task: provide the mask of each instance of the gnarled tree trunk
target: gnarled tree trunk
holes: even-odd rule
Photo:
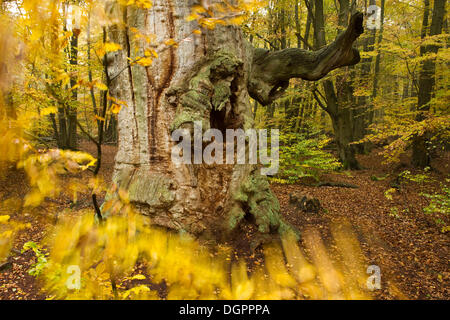
[[[193,234],[217,237],[227,235],[244,221],[255,224],[261,233],[279,232],[288,227],[280,217],[278,201],[271,191],[266,177],[261,175],[258,166],[249,164],[223,165],[179,165],[172,162],[171,157],[172,148],[178,143],[170,140],[173,130],[192,126],[194,121],[201,121],[204,129],[215,128],[223,132],[227,129],[248,129],[254,127],[250,95],[263,105],[268,105],[282,95],[291,78],[298,77],[310,80],[320,79],[333,69],[359,62],[359,54],[351,45],[362,32],[362,14],[355,14],[348,30],[333,43],[317,52],[312,52],[299,49],[290,49],[274,52],[253,48],[244,38],[240,28],[235,26],[218,26],[212,30],[203,30],[202,35],[193,34],[194,30],[199,28],[195,22],[186,23],[185,18],[189,14],[194,1],[176,0],[154,0],[152,9],[144,10],[132,7],[111,6],[110,10],[123,19],[126,27],[114,26],[109,29],[110,40],[122,44],[122,50],[108,56],[108,73],[112,82],[111,95],[128,103],[119,114],[119,149],[116,159],[114,180],[119,186],[128,190],[131,202],[154,223],[172,229],[186,231]],[[144,34],[155,35],[159,44],[170,38],[179,41],[178,46],[159,46],[159,56],[150,68],[137,65],[128,66],[128,61],[144,55],[145,44],[133,36],[134,27]]]

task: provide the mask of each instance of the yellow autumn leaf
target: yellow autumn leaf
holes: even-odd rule
[[[198,13],[203,14],[201,13],[206,13],[207,11],[203,6],[199,5],[194,5],[192,8],[192,12],[194,13]]]
[[[104,44],[104,51],[108,53],[109,52],[114,52],[122,49],[121,45],[116,43],[108,42]]]
[[[136,0],[136,6],[137,6],[143,9],[147,9],[151,8],[152,4],[153,3],[149,0]]]
[[[57,108],[55,107],[48,107],[40,110],[40,115],[42,116],[46,116],[52,114],[56,114],[57,112]]]
[[[105,84],[101,83],[95,83],[95,86],[99,89],[103,91],[107,91],[108,89],[108,88]]]
[[[254,285],[252,281],[248,277],[245,263],[241,261],[237,264],[233,264],[231,272],[232,286],[232,293],[234,299],[243,300],[250,299],[254,292]]]
[[[186,21],[190,22],[196,20],[200,18],[202,16],[197,15],[199,14],[194,13],[192,14],[190,14],[186,19]]]
[[[118,114],[120,112],[121,108],[121,106],[117,104],[114,103],[111,108],[111,112],[115,114]]]
[[[145,67],[148,67],[152,65],[153,61],[151,58],[147,57],[140,57],[142,58],[138,58],[136,62],[138,64]]]
[[[109,96],[108,95],[108,100],[109,100],[117,104],[127,107],[128,105],[126,101],[120,100],[116,98]]]
[[[152,1],[148,0],[130,0],[126,1],[120,1],[127,6],[131,6],[134,5],[139,8],[143,9],[147,9],[151,8],[152,4]]]
[[[158,58],[158,55],[156,51],[152,49],[146,49],[145,51],[145,55],[146,57],[150,57],[152,56],[156,58]]]
[[[105,122],[103,121],[107,120],[103,117],[101,117],[97,115],[95,115],[95,119],[101,121]]]
[[[130,202],[129,197],[129,195],[127,191],[123,189],[120,189],[118,192],[120,198],[122,202],[126,203],[127,205]]]
[[[165,41],[164,40],[165,45],[170,46],[175,46],[179,44],[173,39],[169,39]]]
[[[245,16],[243,15],[239,15],[241,16],[234,17],[228,20],[228,21],[230,24],[239,25],[243,23],[245,19]]]
[[[44,197],[39,191],[35,189],[30,193],[26,195],[25,200],[24,207],[36,207],[40,205],[44,199]]]
[[[8,222],[10,218],[10,216],[8,215],[4,215],[0,216],[0,224],[4,224]]]
[[[65,72],[61,72],[54,80],[55,83],[60,81],[64,81],[70,79],[70,76]]]

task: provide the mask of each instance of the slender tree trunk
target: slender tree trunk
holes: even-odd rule
[[[295,24],[296,28],[297,44],[297,48],[301,48],[302,44],[301,35],[301,31],[300,16],[300,12],[299,3],[300,2],[296,1],[295,6]]]
[[[70,103],[64,102],[64,105],[59,105],[57,114],[58,116],[58,122],[59,128],[57,128],[53,122],[54,136],[57,137],[57,146],[61,149],[68,149],[77,150],[77,106],[78,92],[76,89],[72,91],[72,95]],[[66,47],[65,52],[72,72],[75,70],[78,64],[78,39],[80,31],[79,27],[73,26],[72,35],[70,41],[70,45]],[[67,32],[67,18],[69,2],[63,4],[64,18],[64,25],[63,30]],[[77,83],[77,79],[76,76],[72,75],[70,81],[70,88],[74,88]]]
[[[287,34],[286,25],[287,27],[286,18],[286,10],[285,6],[286,6],[285,0],[281,0],[281,4],[280,16],[279,21],[280,19],[280,30],[281,34],[280,43],[280,49],[285,49],[288,47],[287,40]]]
[[[107,128],[105,135],[105,141],[109,143],[116,144],[118,141],[118,136],[117,119],[115,115],[111,115],[109,119],[108,125]]]
[[[305,49],[309,49],[307,45],[308,42],[309,44],[310,33],[312,22],[312,17],[313,13],[312,8],[307,8],[308,10],[306,25],[305,30],[304,38],[305,40],[303,48]],[[314,2],[310,2],[310,6],[312,6]],[[304,0],[307,1],[309,0]]]
[[[367,130],[371,123],[371,112],[372,107],[370,104],[370,97],[372,92],[368,90],[365,96],[358,97],[357,101],[357,105],[355,109],[354,124],[354,140],[358,141],[364,138],[368,132]],[[372,64],[373,60],[372,56],[362,60],[361,65],[361,70],[360,74],[361,84],[367,88],[370,88]],[[376,29],[374,29],[369,31],[369,36],[365,39],[363,44],[365,52],[373,52],[376,38]],[[355,146],[357,152],[361,154],[368,153],[370,150],[370,145],[367,143],[363,143]],[[377,1],[373,0],[369,0],[369,5],[375,5]]]
[[[67,108],[68,113],[67,118],[68,122],[67,139],[67,147],[72,150],[77,150],[77,118],[78,90],[74,88],[72,91],[72,105]],[[70,64],[75,70],[78,65],[78,42],[80,30],[78,29],[74,29],[72,34],[70,56]],[[73,89],[77,83],[77,79],[76,76],[73,76],[70,81],[70,85]]]
[[[378,85],[380,69],[381,60],[381,56],[380,52],[378,52],[375,61],[374,74],[373,87],[372,96],[372,100],[376,98],[378,91]],[[379,48],[379,46],[383,39],[384,26],[385,4],[385,0],[381,0],[381,24],[379,32],[378,31],[377,45]],[[371,114],[371,122],[373,122],[373,116],[374,112],[372,107]]]
[[[6,112],[6,116],[11,119],[17,119],[17,115],[16,110],[14,104],[13,96],[11,91],[8,86],[6,89],[1,86],[0,87],[0,99],[3,99],[3,104],[4,102]],[[0,63],[0,73],[4,79],[8,77],[8,66],[4,63]],[[1,44],[0,47],[1,49]]]
[[[67,120],[66,113],[63,107],[58,107],[58,116],[59,130],[56,132],[58,136],[57,142],[58,148],[63,149],[67,149],[68,147],[68,139]]]

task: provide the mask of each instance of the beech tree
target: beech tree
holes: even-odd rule
[[[150,217],[152,223],[171,229],[218,238],[226,237],[242,223],[255,224],[261,234],[282,232],[287,226],[280,217],[278,201],[271,191],[266,177],[261,175],[258,165],[245,164],[227,165],[175,165],[171,159],[172,148],[178,143],[171,140],[171,133],[178,128],[191,128],[195,120],[203,123],[203,131],[213,127],[225,133],[226,129],[248,129],[253,127],[253,119],[251,97],[262,105],[268,105],[282,96],[292,78],[299,78],[311,81],[319,80],[336,68],[353,65],[360,61],[359,51],[352,47],[354,42],[363,32],[363,13],[354,13],[346,30],[339,35],[334,42],[315,51],[293,48],[275,51],[254,48],[247,42],[238,26],[221,22],[212,27],[208,18],[219,1],[202,1],[203,9],[198,11],[196,21],[186,22],[196,2],[191,0],[155,0],[150,8],[135,6],[124,6],[112,1],[108,7],[108,13],[117,18],[119,22],[108,29],[109,38],[124,49],[108,54],[108,74],[111,96],[127,105],[121,109],[118,120],[119,136],[119,149],[116,158],[114,181],[120,188],[128,190],[130,202],[144,215]],[[161,43],[155,47],[144,40],[153,36],[151,43]],[[152,63],[145,59],[151,55],[155,58]]]
[[[356,152],[356,147],[350,143],[356,141],[364,135],[365,124],[361,122],[363,116],[361,110],[357,108],[353,93],[353,87],[349,78],[345,76],[338,76],[336,83],[328,79],[323,82],[324,94],[320,94],[319,90],[314,91],[315,100],[319,102],[320,106],[328,113],[332,121],[333,129],[335,135],[339,157],[343,164],[344,168],[353,170],[361,168],[355,156]],[[314,5],[314,47],[317,49],[326,46],[324,6],[323,0],[315,0]],[[344,28],[348,26],[348,17],[352,9],[349,0],[341,0],[339,3],[339,27]],[[313,11],[311,3],[308,10]],[[351,69],[348,73],[355,73]]]
[[[435,84],[436,59],[432,56],[426,58],[422,65],[422,69],[420,73],[418,84],[418,108],[419,113],[416,118],[417,121],[424,121],[429,110]],[[441,34],[444,22],[446,9],[446,0],[435,0],[432,15],[431,23],[428,27],[430,5],[429,1],[425,1],[424,12],[424,17],[422,29],[422,37],[425,37],[428,32],[430,36],[435,36]],[[423,168],[429,166],[431,160],[429,146],[429,142],[427,138],[427,133],[415,136],[413,147],[413,153],[412,160],[415,166]],[[435,44],[421,46],[421,56],[436,54],[439,50],[439,46]]]

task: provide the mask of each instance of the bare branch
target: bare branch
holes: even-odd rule
[[[331,110],[323,103],[319,97],[318,97],[317,93],[318,91],[321,96],[320,90],[319,92],[317,89],[315,89],[312,91],[314,98],[321,108],[325,111],[330,114],[331,112]]]
[[[265,38],[261,35],[258,33],[253,34],[256,36],[267,43],[268,43],[271,48],[275,50],[279,50],[280,49],[269,40]]]

